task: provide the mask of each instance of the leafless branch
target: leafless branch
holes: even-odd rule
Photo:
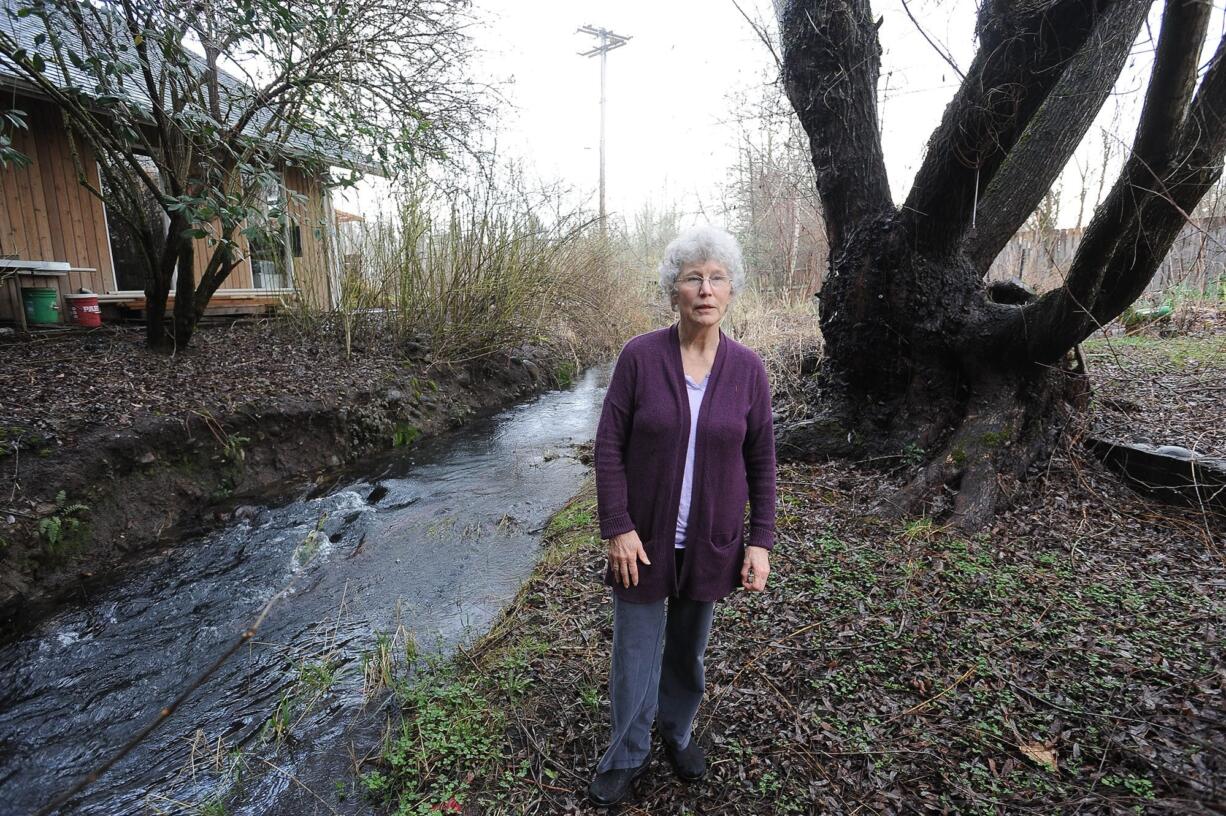
[[[770,53],[780,71],[783,71],[783,64],[775,48],[771,38],[763,26],[750,17],[736,0],[730,0],[734,6],[766,47]]]
[[[933,40],[912,13],[906,0],[901,0],[902,7],[915,28],[928,43],[942,58],[952,69],[960,79],[965,80],[965,75],[953,59],[951,54],[948,51]]]

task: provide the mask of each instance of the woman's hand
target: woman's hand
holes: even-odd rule
[[[764,548],[756,546],[748,546],[746,549],[741,572],[742,584],[745,589],[751,591],[762,591],[765,587],[770,570],[769,563],[769,551]]]
[[[608,551],[609,563],[615,582],[620,582],[625,588],[638,585],[638,561],[646,565],[651,565],[636,530],[632,530],[612,537],[608,543]]]

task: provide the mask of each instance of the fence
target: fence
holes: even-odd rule
[[[1206,297],[1220,297],[1226,287],[1226,216],[1211,216],[1191,219],[1179,234],[1147,288],[1147,293],[1163,292],[1176,289]],[[1071,228],[1042,232],[1032,231],[1020,232],[1009,242],[993,263],[988,275],[991,280],[1018,278],[1042,293],[1062,285],[1085,228]]]

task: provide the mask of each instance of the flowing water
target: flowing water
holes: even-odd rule
[[[371,458],[339,475],[326,490],[310,485],[291,500],[240,510],[241,519],[209,535],[179,542],[108,590],[48,620],[29,636],[0,650],[0,814],[31,814],[114,752],[230,646],[270,599],[282,592],[251,645],[244,646],[147,740],[59,812],[80,814],[198,813],[207,801],[228,791],[227,814],[364,812],[360,797],[337,795],[352,779],[352,754],[375,746],[387,717],[378,699],[364,693],[363,666],[381,637],[401,644],[406,633],[424,650],[444,650],[484,630],[535,566],[543,524],[573,493],[587,469],[573,458],[572,444],[592,438],[609,368],[589,371],[570,390],[553,392],[412,448]]]

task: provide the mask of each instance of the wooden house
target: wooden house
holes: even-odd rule
[[[124,310],[136,314],[144,308],[144,269],[129,227],[118,218],[110,218],[103,202],[80,184],[62,118],[56,106],[0,57],[0,109],[24,111],[28,127],[9,131],[13,147],[31,160],[28,166],[9,165],[0,169],[0,322],[16,322],[20,317],[22,287],[56,288],[62,321],[66,312],[62,296],[85,289],[98,294],[104,317]],[[325,308],[337,304],[341,264],[336,242],[336,220],[328,187],[293,164],[294,146],[291,137],[280,174],[282,189],[267,191],[288,204],[290,218],[280,239],[257,247],[240,237],[245,256],[212,298],[208,313],[221,314],[263,310],[294,299]],[[0,24],[32,44],[41,25],[33,16],[19,19],[8,13],[15,0],[0,0]],[[99,185],[98,166],[85,140],[76,140],[89,183]],[[198,277],[212,253],[206,239],[199,239],[195,259]],[[334,163],[346,166],[363,165],[339,150]],[[157,230],[162,229],[164,216],[154,204],[149,213]]]

